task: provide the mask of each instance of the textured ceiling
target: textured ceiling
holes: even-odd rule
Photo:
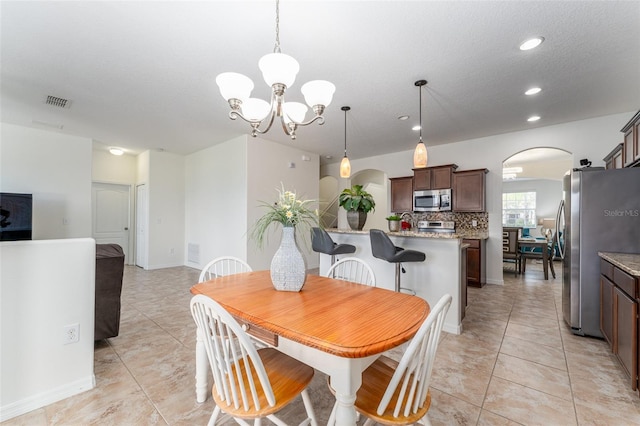
[[[340,160],[344,142],[344,114],[339,107],[349,105],[347,138],[349,158],[354,159],[414,148],[418,134],[410,129],[418,122],[418,91],[413,82],[423,78],[429,81],[423,94],[423,136],[429,146],[639,109],[640,92],[640,2],[636,1],[495,1],[281,1],[280,32],[282,51],[298,59],[301,69],[295,84],[287,91],[286,100],[303,101],[299,86],[312,79],[328,79],[337,86],[333,102],[326,111],[326,124],[299,128],[297,141],[291,142],[276,125],[264,138],[321,154],[323,162]],[[257,59],[273,50],[275,35],[275,4],[271,1],[14,2],[1,1],[1,117],[4,122],[49,129],[62,125],[62,132],[88,137],[107,145],[121,146],[133,153],[158,148],[185,155],[247,133],[246,123],[228,119],[228,106],[219,94],[214,78],[219,72],[234,71],[248,75],[257,84],[253,95],[268,100],[268,89],[259,72]],[[517,47],[524,39],[540,34],[547,40],[534,51],[522,52]],[[43,103],[48,94],[72,100],[69,109],[54,108]],[[544,90],[532,98],[522,93],[535,84]],[[526,118],[535,113],[543,118],[536,123],[527,123]],[[396,119],[409,114],[409,121]]]

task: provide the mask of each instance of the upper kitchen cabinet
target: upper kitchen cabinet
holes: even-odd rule
[[[463,171],[453,173],[453,184],[452,188],[453,208],[453,212],[484,212],[486,208],[486,200],[485,193],[487,169],[477,169],[473,170]]]
[[[624,144],[621,143],[615,147],[603,160],[605,163],[605,169],[618,169],[623,167],[623,149]]]
[[[413,210],[413,176],[404,177],[390,178],[391,212],[399,213]]]
[[[413,169],[414,173],[413,180],[413,190],[448,189],[452,188],[452,178],[453,172],[459,167],[455,164],[446,165],[433,167]]]
[[[640,110],[633,117],[620,131],[624,133],[623,152],[623,157],[624,167],[640,166],[640,141],[639,143],[640,135]]]

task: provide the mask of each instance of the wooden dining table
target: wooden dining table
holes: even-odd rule
[[[549,271],[549,257],[548,242],[546,239],[530,238],[519,238],[518,241],[518,246],[521,248],[531,248],[533,249],[540,248],[543,263],[543,267],[544,279],[548,281]],[[526,264],[523,263],[523,274],[526,269]],[[523,254],[523,262],[526,262],[525,255]]]
[[[382,353],[400,345],[413,337],[430,312],[429,304],[422,298],[375,287],[309,274],[300,293],[274,290],[270,277],[270,272],[266,270],[230,275],[194,285],[191,289],[192,294],[203,294],[215,300],[238,320],[246,331],[282,352],[311,366],[329,376],[337,400],[336,425],[356,425],[356,415],[354,404],[357,391],[361,384],[362,372]],[[201,337],[199,333],[196,348],[196,394],[198,402],[203,402],[211,390],[208,384],[208,363]]]

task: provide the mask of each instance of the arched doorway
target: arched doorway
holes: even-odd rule
[[[557,223],[558,209],[563,196],[563,177],[573,166],[573,155],[566,151],[555,148],[538,147],[525,150],[515,154],[504,160],[503,165],[502,206],[502,226],[521,228],[522,235],[540,238],[552,235],[564,225]]]
[[[504,226],[522,226],[530,230],[534,233],[539,232],[538,221],[545,218],[555,218],[559,203],[562,198],[562,177],[573,167],[573,155],[562,149],[541,147],[528,149],[512,155],[503,162],[503,215],[502,220]],[[534,194],[536,198],[525,200],[525,195],[515,202],[520,205],[514,210],[520,210],[520,214],[514,213],[506,213],[504,206],[505,194],[526,194],[524,193]]]
[[[320,199],[320,218],[323,225],[328,228],[348,228],[345,210],[339,207],[338,197],[342,189],[356,185],[362,185],[367,192],[371,193],[376,204],[374,211],[368,214],[364,230],[375,228],[382,229],[386,229],[387,225],[386,218],[389,209],[388,202],[388,189],[389,181],[386,174],[380,170],[372,169],[365,169],[355,173],[348,179],[337,179],[332,176],[326,176],[320,179],[319,197]]]

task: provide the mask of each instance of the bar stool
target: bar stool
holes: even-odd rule
[[[339,244],[335,243],[326,231],[318,227],[312,227],[312,247],[313,251],[326,254],[331,256],[331,267],[335,262],[335,255],[355,253],[356,249],[355,245],[345,244]]]
[[[415,291],[407,288],[402,288],[400,284],[400,272],[407,272],[402,268],[401,263],[406,262],[420,262],[424,261],[426,257],[424,253],[416,250],[406,250],[403,248],[395,246],[386,233],[381,230],[375,229],[370,229],[370,236],[372,252],[374,257],[384,260],[390,263],[395,263],[395,289],[398,293],[402,290],[415,295]]]

